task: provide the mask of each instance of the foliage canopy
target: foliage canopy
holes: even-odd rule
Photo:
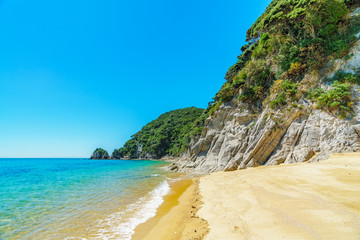
[[[183,152],[187,148],[192,136],[199,134],[199,129],[202,130],[203,123],[200,116],[204,116],[204,109],[189,107],[191,108],[180,109],[168,112],[161,115],[156,119],[145,125],[140,131],[135,134],[118,150],[120,155],[121,156],[126,156],[134,158],[144,158],[148,156],[152,158],[160,158],[168,154],[173,156],[177,156]]]

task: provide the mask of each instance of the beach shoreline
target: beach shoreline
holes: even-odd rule
[[[312,163],[302,163],[265,167],[260,167],[231,172],[219,172],[197,178],[182,180],[171,185],[171,193],[166,196],[155,217],[137,227],[132,239],[136,240],[143,239],[151,240],[156,239],[211,239],[275,239],[357,239],[360,234],[360,153],[349,153],[345,154],[332,154],[328,160]]]
[[[159,207],[155,216],[144,223],[137,226],[135,232],[132,236],[132,240],[139,240],[141,239],[154,240],[163,239],[161,240],[172,239],[202,239],[208,231],[207,222],[196,215],[201,205],[201,198],[198,187],[199,182],[199,178],[184,178],[186,179],[179,180],[170,184],[171,189],[169,194],[165,196],[163,204]]]

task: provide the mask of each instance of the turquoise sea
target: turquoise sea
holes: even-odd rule
[[[57,159],[0,159],[0,239],[4,240],[11,239],[83,239],[130,239],[136,226],[155,215],[156,210],[163,200],[163,196],[170,192],[169,181],[174,180],[174,176],[160,168],[167,163],[154,161],[124,160]]]

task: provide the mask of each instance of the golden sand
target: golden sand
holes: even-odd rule
[[[171,186],[171,192],[164,199],[164,203],[159,208],[155,217],[152,218],[148,221],[140,225],[135,229],[135,233],[132,237],[133,240],[145,239],[148,240],[198,240],[203,239],[204,235],[208,232],[207,223],[195,215],[201,203],[198,188],[197,179],[188,179],[173,183]]]
[[[198,212],[199,216],[207,220],[211,229],[205,239],[217,240],[222,239],[256,239],[273,240],[286,239],[297,240],[312,239],[337,240],[341,239],[352,240],[360,240],[360,153],[351,154],[336,154],[326,161],[315,163],[306,163],[268,167],[262,167],[227,173],[223,172],[217,173],[201,178],[200,185],[201,194],[203,198],[204,205]]]
[[[301,240],[341,240],[360,240],[360,153],[351,153],[349,154],[333,154],[329,160],[316,163],[306,163],[254,168],[232,172],[221,172],[201,177],[199,185],[197,180],[188,180],[179,182],[172,186],[172,191],[165,199],[156,216],[137,228],[133,239],[160,240],[190,239],[221,240],[278,240],[282,239]]]

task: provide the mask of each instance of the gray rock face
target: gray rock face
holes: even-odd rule
[[[188,171],[205,173],[219,171],[229,171],[262,165],[270,166],[285,163],[292,163],[310,161],[317,161],[326,159],[329,153],[360,151],[359,122],[353,124],[348,120],[342,120],[324,111],[312,109],[310,105],[300,110],[296,108],[283,111],[278,111],[271,113],[269,109],[265,109],[258,117],[251,114],[245,115],[240,106],[232,106],[230,111],[226,106],[221,107],[212,117],[204,130],[200,139],[196,142],[191,143],[189,151],[180,159],[169,167],[174,170],[188,172]],[[252,120],[239,123],[240,110],[245,119]]]
[[[183,156],[168,167],[174,171],[207,173],[218,171],[228,171],[263,165],[270,166],[285,163],[290,163],[325,160],[329,153],[336,153],[360,151],[360,99],[359,86],[354,86],[353,91],[353,116],[349,119],[341,119],[329,112],[316,109],[312,104],[303,99],[299,99],[298,106],[275,111],[266,107],[249,112],[245,105],[234,100],[227,104],[223,105],[207,119],[201,137],[191,142],[189,149]],[[353,57],[347,61],[335,62],[328,76],[339,70],[358,71],[360,54],[359,48],[360,40],[353,50]]]

